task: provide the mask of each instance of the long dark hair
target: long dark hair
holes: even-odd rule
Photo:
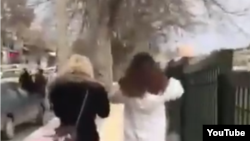
[[[141,97],[146,93],[144,92],[148,91],[152,93],[157,93],[161,90],[163,89],[163,84],[160,83],[166,83],[162,81],[165,80],[165,76],[163,72],[162,72],[157,64],[153,58],[150,54],[145,52],[141,52],[141,53],[136,54],[132,60],[128,68],[125,73],[125,77],[122,78],[119,83],[120,83],[122,91],[124,91],[124,94],[130,97]]]

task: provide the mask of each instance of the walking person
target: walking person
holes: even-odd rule
[[[147,53],[139,53],[135,55],[130,65],[126,71],[124,76],[118,83],[114,83],[113,88],[111,91],[110,98],[111,102],[116,103],[124,103],[124,141],[166,141],[167,139],[166,131],[168,127],[168,120],[165,114],[165,107],[164,103],[167,101],[174,100],[178,98],[182,95],[184,91],[180,82],[173,78],[167,78],[152,57]]]
[[[19,77],[19,82],[21,89],[22,89],[30,93],[34,92],[33,91],[33,87],[34,83],[33,84],[32,78],[27,69],[25,68],[24,67],[23,71]]]
[[[58,70],[58,69],[57,65],[53,71],[52,70],[48,77],[48,83],[52,82],[56,79]]]
[[[44,77],[44,73],[43,69],[38,69],[38,70],[34,77],[35,91],[35,92],[39,94],[43,97],[45,97],[46,89],[47,80],[45,76]]]
[[[56,80],[57,76],[58,69],[57,65],[54,70],[55,71],[52,71],[49,75],[47,81],[46,90],[45,94],[46,92],[45,97],[45,102],[46,108],[51,110],[52,108],[53,110],[53,106],[51,102],[50,104],[51,101],[49,101],[49,92],[51,84],[52,83]]]
[[[95,119],[97,115],[102,118],[108,117],[110,111],[110,107],[107,93],[102,85],[94,79],[94,74],[92,65],[89,60],[89,59],[84,56],[76,55],[72,55],[69,59],[65,66],[59,71],[56,80],[51,84],[49,92],[49,96],[52,104],[55,115],[60,119],[61,123],[60,127],[56,129],[57,136],[61,137],[69,134],[73,135],[71,140],[76,141],[100,141],[99,136],[95,122]],[[75,134],[71,133],[75,130]]]

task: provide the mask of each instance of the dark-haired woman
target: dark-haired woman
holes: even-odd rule
[[[166,130],[168,126],[168,120],[165,114],[165,107],[164,103],[167,101],[174,100],[178,98],[182,95],[184,91],[180,82],[173,78],[167,78],[152,57],[147,53],[140,53],[135,55],[129,67],[126,72],[124,77],[117,83],[114,83],[112,91],[110,97],[111,102],[116,103],[123,103],[125,108],[124,111],[124,141],[166,141],[168,137],[166,137]]]

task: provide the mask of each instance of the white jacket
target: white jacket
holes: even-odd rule
[[[155,95],[153,94],[147,93],[144,98],[130,98],[123,95],[120,90],[119,84],[115,83],[113,85],[113,89],[110,96],[111,103],[124,103],[124,141],[166,141],[167,137],[166,136],[166,129],[168,129],[168,120],[165,113],[165,107],[164,103],[167,101],[174,100],[181,97],[184,92],[181,82],[173,78],[170,78],[169,83],[165,90],[162,94]]]

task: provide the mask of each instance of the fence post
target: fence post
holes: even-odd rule
[[[235,118],[235,100],[236,100],[235,96],[235,92],[236,88],[232,85],[232,80],[230,76],[231,73],[226,73],[228,74],[223,74],[219,75],[218,80],[218,118],[218,124],[221,125],[225,125],[234,124]]]

